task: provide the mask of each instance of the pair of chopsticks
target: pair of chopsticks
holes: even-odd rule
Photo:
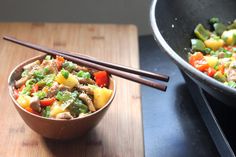
[[[129,67],[124,66],[106,62],[97,60],[83,55],[77,54],[71,54],[68,52],[51,49],[34,44],[20,40],[8,36],[4,36],[3,39],[29,48],[43,52],[47,54],[54,55],[58,55],[63,57],[68,60],[70,60],[81,65],[86,66],[99,70],[104,70],[108,72],[108,73],[122,78],[132,81],[145,85],[158,89],[162,91],[166,91],[167,87],[166,85],[156,82],[142,78],[129,74],[134,74],[151,78],[159,80],[168,82],[169,78],[168,76],[164,75],[136,69]]]

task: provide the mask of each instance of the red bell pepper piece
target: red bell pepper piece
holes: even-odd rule
[[[37,92],[39,87],[38,88],[38,84],[36,84],[32,87],[31,92],[32,93],[36,93]]]
[[[60,56],[56,56],[56,60],[57,68],[60,70],[62,66],[63,62],[64,64],[65,59],[64,58]]]
[[[107,87],[109,83],[109,79],[108,75],[106,71],[100,71],[96,72],[93,74],[97,85],[100,87]]]
[[[210,67],[207,69],[207,72],[208,76],[213,77],[216,72],[216,70],[214,68]]]
[[[201,59],[203,60],[196,60],[194,63],[194,67],[200,71],[204,72],[205,71],[209,68],[209,65],[205,59]]]
[[[233,47],[231,46],[224,46],[224,49],[228,51],[231,51]]]
[[[218,66],[218,70],[223,74],[224,74],[224,65],[222,64]]]
[[[51,106],[55,101],[56,100],[55,97],[51,97],[53,98],[49,98],[41,100],[40,101],[40,105],[45,107],[46,106]]]
[[[19,95],[19,91],[20,92],[25,88],[25,84],[23,84],[20,88],[16,89],[14,89],[13,94],[16,100],[17,98],[18,100]]]
[[[203,55],[201,52],[197,52],[193,54],[189,57],[189,63],[194,66],[195,61],[203,59],[204,56]]]
[[[19,95],[19,91],[20,90],[14,89],[13,94],[15,99],[18,99]]]
[[[20,92],[25,88],[25,84],[21,86],[18,90]]]

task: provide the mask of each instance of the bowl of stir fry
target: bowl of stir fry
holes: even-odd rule
[[[55,139],[67,139],[84,135],[100,121],[109,107],[115,95],[115,83],[111,76],[105,71],[99,71],[85,67],[67,60],[60,56],[53,56],[48,55],[44,56],[39,56],[28,60],[17,66],[11,73],[8,80],[9,86],[9,92],[13,102],[17,110],[27,125],[42,136]]]

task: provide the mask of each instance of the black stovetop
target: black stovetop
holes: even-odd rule
[[[205,94],[211,108],[217,120],[219,125],[223,132],[230,145],[234,152],[235,154],[236,152],[236,122],[235,124],[236,116],[236,109],[234,108],[229,107],[218,101],[209,95],[210,94],[204,93]]]
[[[142,69],[164,73],[170,76],[167,92],[164,93],[148,87],[142,86],[142,100],[143,122],[144,134],[145,156],[150,157],[156,156],[175,157],[189,156],[194,157],[200,157],[234,156],[234,150],[236,153],[236,128],[234,124],[234,119],[236,118],[235,109],[229,107],[212,98],[202,90],[186,76],[183,76],[175,64],[171,61],[167,55],[160,51],[152,36],[141,36],[139,41],[140,49],[140,64]]]
[[[219,153],[222,157],[233,157],[235,156],[236,148],[235,127],[233,123],[234,123],[234,119],[236,118],[235,112],[235,108],[230,107],[217,100],[210,95],[198,86],[187,76],[183,73],[183,75],[185,79],[188,86],[189,90],[196,105],[207,128],[209,133],[210,133],[211,137],[214,142]]]

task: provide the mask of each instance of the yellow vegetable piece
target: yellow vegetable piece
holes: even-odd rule
[[[43,92],[48,93],[49,87],[45,86],[42,90]]]
[[[204,56],[205,59],[209,65],[213,68],[215,67],[218,62],[218,58],[214,56]]]
[[[204,43],[206,46],[207,47],[213,49],[211,50],[216,50],[223,46],[224,45],[224,41],[221,39],[214,39],[210,38],[210,39],[204,41]]]
[[[235,61],[236,60],[235,57],[232,56],[230,59],[232,60],[230,61]]]
[[[69,77],[67,79],[65,78],[64,77],[61,73],[58,73],[55,79],[55,81],[57,81],[59,83],[69,87],[72,88],[78,84],[78,80],[77,80],[76,76],[72,75],[74,74],[69,74]]]
[[[50,117],[54,117],[58,114],[64,112],[64,110],[57,104],[53,106],[52,107],[50,113]]]
[[[112,94],[112,90],[105,88],[97,88],[95,89],[94,90],[94,105],[96,109],[100,109],[101,108],[105,105],[106,105],[106,104],[109,100]]]
[[[17,101],[20,105],[21,107],[26,108],[30,106],[30,101],[31,97],[27,95],[20,95],[17,100]]]
[[[233,40],[233,35],[236,34],[236,29],[231,29],[233,30],[225,31],[224,31],[221,37],[226,43],[228,45],[232,45],[234,41]]]

